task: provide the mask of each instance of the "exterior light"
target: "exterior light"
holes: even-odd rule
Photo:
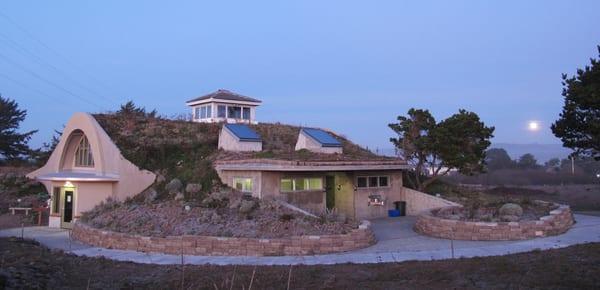
[[[66,181],[64,185],[64,187],[74,187],[74,186],[70,181]]]

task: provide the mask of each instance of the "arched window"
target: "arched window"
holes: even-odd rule
[[[94,162],[92,153],[90,145],[88,140],[86,136],[84,134],[80,140],[75,152],[75,167],[92,167],[94,166]]]

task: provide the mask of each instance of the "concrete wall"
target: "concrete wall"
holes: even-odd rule
[[[437,208],[449,206],[460,206],[459,204],[421,192],[408,188],[404,187],[402,190],[401,199],[402,200],[407,202],[407,215],[418,215],[424,212]]]
[[[403,187],[402,170],[375,171],[325,172],[292,172],[252,171],[230,171],[222,170],[218,172],[223,183],[233,187],[233,177],[248,177],[253,178],[253,196],[261,198],[268,197],[280,198],[306,210],[316,213],[323,212],[326,208],[326,191],[307,191],[284,193],[280,192],[280,182],[281,178],[305,177],[322,177],[325,185],[325,176],[334,176],[335,201],[335,207],[338,213],[357,219],[371,219],[384,217],[388,216],[388,210],[395,208],[393,201],[406,201],[406,215],[417,215],[425,211],[446,206],[459,206],[459,204],[424,193]],[[389,186],[372,188],[357,188],[357,180],[358,176],[388,176]],[[380,195],[386,203],[382,206],[369,205],[369,195]]]
[[[355,192],[355,199],[356,217],[359,219],[368,219],[386,217],[389,209],[394,209],[394,201],[403,201],[402,194],[403,186],[402,171],[367,171],[365,172],[352,172],[353,183],[356,189]],[[360,176],[388,176],[389,187],[365,188],[360,188],[356,187],[356,179]],[[369,195],[381,195],[385,202],[384,206],[369,205]]]
[[[246,177],[253,178],[253,196],[262,198],[267,197],[280,198],[301,208],[316,213],[320,213],[326,210],[326,194],[325,187],[322,191],[305,191],[284,193],[280,191],[280,182],[281,178],[305,177],[321,177],[325,186],[325,176],[334,176],[334,200],[337,212],[351,218],[360,219],[368,219],[384,217],[388,215],[388,210],[394,208],[393,201],[407,201],[408,213],[411,214],[419,210],[442,204],[436,200],[446,201],[421,193],[413,193],[403,194],[404,190],[402,182],[402,171],[398,170],[390,171],[322,172],[294,172],[254,171],[232,171],[222,170],[218,172],[222,182],[233,187],[233,177]],[[355,179],[359,176],[388,176],[389,186],[378,188],[357,188]],[[369,205],[369,196],[373,194],[381,195],[385,202],[384,206]],[[412,204],[423,202],[426,204]]]
[[[110,197],[116,200],[116,195],[114,189],[115,184],[108,182],[70,182],[73,186],[74,195],[73,212],[73,217],[75,221],[80,217],[83,212],[88,211],[98,204],[106,200]],[[60,227],[61,215],[60,213],[54,213],[52,203],[51,206],[51,219],[50,226],[56,227]],[[52,188],[57,187],[64,187],[66,183],[62,182],[52,181],[50,185],[51,200],[60,199],[60,192],[55,196]]]
[[[342,147],[324,147],[318,142],[312,138],[308,136],[301,130],[300,131],[296,145],[294,150],[306,149],[313,152],[331,154],[336,154],[334,153],[342,154],[343,150]]]
[[[218,148],[229,151],[237,151],[241,152],[246,151],[262,151],[262,142],[257,142],[241,141],[232,133],[227,129],[223,127],[220,132],[218,143]]]

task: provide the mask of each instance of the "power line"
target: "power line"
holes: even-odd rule
[[[26,52],[23,55],[27,54],[33,58],[38,64],[46,66],[61,74],[71,82],[72,82],[81,88],[92,94],[96,95],[98,97],[106,100],[106,98],[93,90],[87,87],[68,75],[67,73],[60,70],[59,68],[44,60],[43,59],[27,49],[5,35],[0,32],[0,38],[2,38],[10,44],[14,48],[17,50],[21,50],[21,53]]]
[[[68,105],[68,103],[63,100],[59,98],[54,97],[40,90],[30,86],[11,77],[5,74],[1,73],[0,72],[0,77],[2,77],[25,88],[33,91],[48,98],[53,101],[57,100],[62,103],[66,105]]]
[[[90,79],[94,80],[97,84],[101,85],[105,88],[114,91],[111,87],[107,85],[91,74],[86,70],[82,68],[74,62],[69,59],[39,39],[34,35],[22,26],[17,23],[5,14],[0,11],[0,16],[9,22],[14,26],[26,34],[28,37],[36,42],[41,46],[45,48],[53,53],[62,59],[73,67],[80,72],[87,75]]]
[[[33,71],[32,71],[25,67],[13,61],[9,58],[4,55],[0,54],[1,59],[2,58],[9,63],[13,65],[30,74],[36,78],[72,96],[80,100],[87,102],[87,103],[97,107],[98,108],[103,109],[103,108],[95,103],[88,100],[59,85],[53,82],[46,79]]]

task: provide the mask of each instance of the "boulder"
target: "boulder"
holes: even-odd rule
[[[238,208],[239,213],[244,214],[248,214],[252,212],[256,207],[259,204],[254,200],[241,200],[239,210]]]
[[[202,187],[201,184],[195,183],[189,183],[186,185],[185,192],[193,194],[195,194],[201,191]]]
[[[500,220],[504,222],[515,222],[520,220],[520,217],[515,215],[502,215],[504,216],[500,216]]]
[[[151,187],[144,191],[145,201],[146,203],[150,203],[156,201],[158,197],[158,193],[155,189]]]
[[[203,207],[212,208],[218,208],[225,207],[229,203],[229,199],[227,194],[226,193],[214,192],[204,199],[202,201],[202,205]]]
[[[183,200],[184,198],[184,194],[181,192],[176,192],[174,198],[174,200],[179,201],[179,200]]]
[[[170,181],[170,182],[166,184],[165,189],[170,193],[175,193],[180,191],[183,185],[181,181],[179,179],[175,178]]]
[[[501,216],[515,216],[519,217],[523,215],[523,210],[521,206],[517,204],[513,203],[507,203],[503,205],[502,204],[498,212],[500,217]]]

